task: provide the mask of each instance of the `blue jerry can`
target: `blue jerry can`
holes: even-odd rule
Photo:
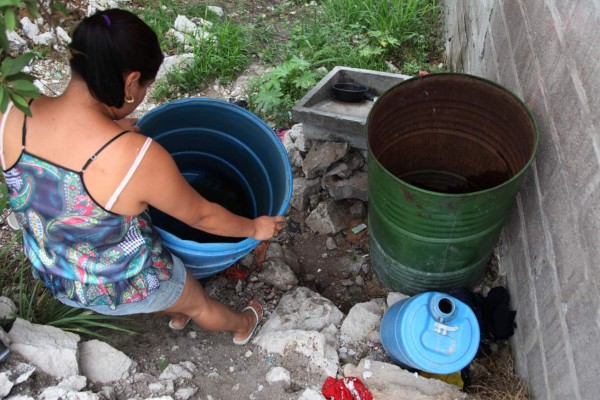
[[[426,292],[400,301],[391,306],[385,313],[382,319],[380,327],[381,340],[385,350],[392,359],[403,366],[437,374],[447,374],[459,371],[469,364],[476,355],[480,340],[480,328],[476,317],[471,308],[462,302],[446,294],[437,292]]]

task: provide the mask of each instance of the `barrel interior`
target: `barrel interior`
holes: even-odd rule
[[[202,152],[189,151],[172,155],[183,176],[196,191],[209,201],[219,204],[233,213],[254,219],[257,215],[255,198],[245,177],[227,161]],[[226,237],[210,234],[192,227],[152,207],[150,213],[156,226],[174,235],[183,240],[189,240],[200,243],[234,243],[239,242],[245,238]]]
[[[536,140],[535,127],[531,116],[521,102],[507,91],[487,81],[468,76],[449,74],[439,74],[413,79],[397,85],[381,97],[369,116],[368,133],[369,146],[373,155],[385,169],[398,178],[420,188],[442,193],[468,193],[493,188],[509,180],[524,168],[534,153]]]

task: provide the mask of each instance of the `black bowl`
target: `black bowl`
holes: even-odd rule
[[[365,95],[368,90],[369,89],[365,86],[353,83],[338,83],[332,85],[332,89],[336,100],[347,102],[358,102],[366,99],[367,97]]]

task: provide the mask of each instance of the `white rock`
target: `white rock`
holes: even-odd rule
[[[399,301],[409,298],[410,296],[397,292],[390,292],[387,297],[386,303],[388,308]]]
[[[24,382],[34,373],[37,368],[29,364],[23,363],[18,363],[12,372],[13,383],[16,385]]]
[[[276,308],[255,338],[255,343],[259,340],[261,335],[275,331],[283,331],[291,329],[314,331],[320,331],[332,324],[339,325],[344,315],[331,301],[317,293],[305,287],[298,287],[283,295]]]
[[[429,379],[417,376],[395,365],[371,360],[371,365],[369,370],[365,369],[365,360],[362,360],[357,367],[352,364],[347,364],[343,367],[344,377],[361,377],[366,371],[373,374],[363,381],[366,387],[373,395],[373,399],[384,400],[408,399],[415,400],[453,400],[466,399],[469,397],[460,391],[457,387],[436,379]]]
[[[174,380],[180,378],[191,380],[194,376],[182,366],[178,364],[170,364],[162,373],[159,378],[160,380],[167,379],[172,379]]]
[[[207,9],[211,12],[219,17],[223,17],[224,15],[223,9],[221,7],[215,6],[208,6]]]
[[[194,61],[194,55],[190,53],[183,53],[185,54],[170,56],[165,58],[157,74],[157,80],[163,78],[167,74],[174,70],[178,70],[183,69],[191,65]]]
[[[167,36],[171,36],[175,38],[177,42],[181,44],[185,44],[188,40],[187,39],[187,35],[172,28],[167,31]]]
[[[340,331],[342,338],[347,343],[353,343],[371,340],[378,341],[380,337],[379,332],[380,322],[384,312],[384,299],[374,299],[369,302],[357,304],[351,308],[341,327]]]
[[[308,388],[304,390],[304,391],[298,399],[299,400],[326,400],[324,396],[320,393],[322,392],[312,388]]]
[[[79,375],[77,376],[72,376],[64,379],[56,386],[63,388],[75,391],[79,391],[85,388],[87,384],[87,377]]]
[[[282,367],[275,367],[269,371],[266,376],[266,380],[268,384],[272,385],[280,381],[284,388],[288,388],[291,384],[291,377],[290,372],[286,369]]]
[[[311,148],[312,146],[312,142],[310,139],[306,139],[304,134],[303,134],[301,130],[297,135],[295,139],[295,146],[300,152],[304,153],[308,152]],[[297,124],[300,125],[302,124]]]
[[[165,379],[160,382],[157,382],[149,384],[148,387],[152,394],[155,395],[165,396],[174,394],[175,388],[173,380],[169,379]]]
[[[107,344],[98,340],[91,340],[80,345],[80,366],[83,374],[91,381],[95,383],[108,383],[128,378],[131,371],[135,365],[133,361],[127,355]]]
[[[106,400],[114,400],[116,399],[115,390],[113,387],[109,386],[103,386],[99,392],[97,393],[101,395],[101,399],[102,398]]]
[[[10,373],[5,372],[1,372],[3,373],[0,373],[0,398],[3,398],[9,394],[14,384],[13,383],[10,379]]]
[[[294,142],[288,131],[284,136],[283,143],[289,158],[292,165],[301,168],[303,163],[303,158],[300,152],[296,148]]]
[[[37,45],[47,45],[53,41],[54,41],[54,36],[52,32],[47,32],[37,35],[32,38],[33,43]]]
[[[11,51],[13,51],[21,53],[25,51],[28,47],[27,41],[26,41],[14,31],[7,31],[7,38],[9,43],[9,47]]]
[[[99,400],[99,395],[94,393],[90,391],[83,392],[79,392],[56,386],[52,387],[49,387],[44,390],[39,397],[39,400]]]
[[[337,249],[337,245],[334,238],[332,237],[327,237],[326,242],[326,246],[327,250],[333,250]]]
[[[322,234],[335,234],[343,230],[348,224],[350,217],[348,210],[341,202],[337,202],[330,198],[319,204],[308,216],[305,221],[309,228],[314,232],[318,232]]]
[[[197,26],[196,24],[183,15],[178,15],[176,18],[173,26],[177,31],[185,33],[192,33],[196,30]]]
[[[212,22],[211,22],[200,17],[195,17],[194,19],[193,17],[193,22],[198,26],[205,27],[208,29],[212,28],[213,25]]]
[[[62,27],[58,26],[57,28],[56,26],[56,31],[57,35],[62,42],[65,43],[70,43],[71,41],[71,39],[69,35]]]
[[[43,93],[44,90],[46,90],[46,82],[43,80],[39,80],[35,79],[33,83],[39,91]]]
[[[193,373],[197,372],[197,368],[195,364],[193,362],[189,361],[185,361],[178,363],[182,366],[187,370],[192,373]]]
[[[19,354],[34,365],[43,371],[55,377],[62,378],[75,375],[79,375],[78,356],[78,343],[81,338],[77,335],[72,333],[66,332],[54,327],[35,324],[32,324],[25,320],[18,318],[15,321],[9,334],[11,341],[11,350]]]
[[[23,17],[20,21],[23,32],[29,39],[32,39],[39,34],[39,29],[38,25],[34,23],[27,17]]]
[[[191,398],[198,390],[198,388],[194,387],[185,387],[177,390],[174,395],[176,399],[181,400],[187,400]]]
[[[278,289],[284,291],[290,290],[298,283],[298,279],[290,267],[283,261],[277,259],[264,262],[262,271],[258,274],[259,280]]]
[[[11,342],[11,340],[9,336],[0,325],[0,339],[6,346],[10,346]]]
[[[263,335],[257,343],[266,352],[289,356],[290,352],[296,352],[306,357],[309,363],[307,368],[314,373],[320,374],[322,378],[329,376],[336,376],[339,365],[339,360],[337,356],[330,358],[326,358],[327,339],[324,334],[315,331],[293,330],[272,332]]]

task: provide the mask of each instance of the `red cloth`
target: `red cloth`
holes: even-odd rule
[[[343,378],[341,379],[336,379],[332,377],[328,377],[325,382],[322,389],[322,393],[327,399],[342,400],[373,400],[373,396],[359,379],[354,377]]]
[[[284,139],[285,134],[289,131],[289,129],[281,128],[276,130],[276,133],[280,140],[283,141]]]

